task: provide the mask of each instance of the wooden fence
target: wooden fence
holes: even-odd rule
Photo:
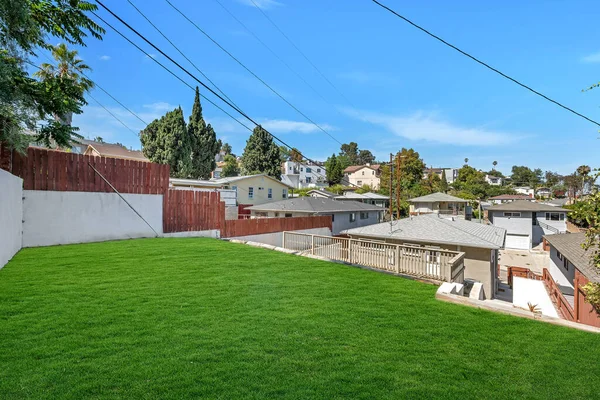
[[[28,148],[26,156],[0,146],[0,167],[23,179],[23,190],[30,190],[105,192],[112,192],[110,186],[89,166],[91,165],[101,174],[121,193],[148,194],[163,194],[169,186],[169,166],[147,162],[115,158],[97,157],[59,151],[35,148]]]
[[[546,286],[548,292],[552,301],[556,307],[558,311],[562,314],[563,318],[572,321],[576,321],[575,312],[573,308],[562,293],[560,288],[548,270],[549,269],[543,268],[543,280]]]
[[[522,277],[528,279],[539,280],[543,280],[543,276],[532,272],[529,268],[512,266],[507,268],[507,280],[510,287],[512,288],[513,281],[513,277]]]
[[[225,204],[220,201],[219,193],[215,191],[211,192],[190,190],[184,190],[170,189],[165,192],[163,199],[163,229],[164,233],[190,231],[198,231],[214,229],[222,229],[225,221]]]
[[[249,219],[227,220],[224,224],[224,229],[221,229],[221,237],[235,237],[252,235],[279,232],[320,228],[327,228],[332,229],[332,223],[331,216],[310,216],[308,217],[278,218],[261,218]]]

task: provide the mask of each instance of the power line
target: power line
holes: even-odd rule
[[[130,5],[153,27],[154,27],[156,31],[172,45],[193,67],[205,78],[226,98],[233,104],[237,106],[209,77],[198,68],[196,64],[189,59],[161,30],[139,9],[129,0],[127,0]]]
[[[216,45],[231,58],[235,61],[265,86],[303,117],[312,124],[339,144],[342,145],[340,141],[324,129],[290,102],[287,99],[274,89],[261,78],[251,70],[237,58],[234,56],[209,35],[195,23],[186,15],[170,2],[170,0],[165,0],[169,5],[181,15],[206,37]]]
[[[219,5],[249,33],[264,47],[276,58],[294,74],[307,86],[324,101],[330,105],[330,106],[335,107],[328,100],[309,83],[297,72],[276,53],[238,18],[219,0],[215,0]]]
[[[280,33],[303,57],[321,76],[338,94],[354,108],[356,108],[350,100],[329,80],[321,71],[306,55],[283,31],[257,4],[254,0],[250,0],[254,5],[263,15]]]
[[[260,126],[257,122],[240,109],[235,107],[227,100],[213,90],[164,52],[136,30],[102,3],[98,0],[95,1],[130,30],[174,64],[192,78],[218,98],[256,126]],[[148,56],[150,55],[122,33],[94,12],[92,12],[95,16],[121,36],[140,51]],[[272,137],[283,145],[290,149],[294,148],[267,130],[261,127],[263,129]],[[155,59],[151,57],[150,58],[160,65],[166,70],[185,84],[190,87],[192,87]],[[302,158],[318,166],[317,162],[305,156],[299,151],[298,153]],[[243,125],[243,124],[226,112],[226,114],[239,123]],[[216,106],[215,103],[203,96],[202,96],[212,104]],[[251,131],[251,129],[244,125],[247,129]],[[349,183],[353,186],[359,187],[351,183]],[[223,109],[217,106],[220,109],[225,112]]]
[[[405,17],[401,15],[392,9],[376,0],[371,0],[377,5],[386,10],[418,29],[437,40],[457,51],[467,57],[509,80],[539,96],[580,117],[600,127],[600,123],[558,102],[513,78],[466,52],[455,46]]]
[[[150,59],[152,60],[192,90],[195,91],[195,88],[165,66],[136,44],[115,28],[105,20],[94,12],[92,12],[97,18],[112,29],[127,41]],[[208,98],[202,94],[200,94],[201,97],[220,110],[239,124],[250,131],[252,131],[252,129],[234,117],[228,112]],[[183,70],[189,75],[195,78],[195,77],[165,54],[161,51],[161,53]],[[203,83],[199,81],[201,84],[214,94],[216,93]],[[120,21],[128,26],[125,22],[115,15]],[[237,110],[237,108],[226,102],[228,105]],[[154,47],[159,51],[159,49],[152,45]],[[222,99],[217,93],[216,95]]]

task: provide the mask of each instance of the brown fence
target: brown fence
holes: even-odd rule
[[[113,158],[86,156],[79,154],[36,148],[28,148],[26,156],[0,146],[0,167],[23,179],[23,189],[28,190],[73,191],[98,192],[112,192],[110,186],[89,166],[91,165],[110,182],[120,193],[151,194],[163,194],[169,186],[169,166],[147,162]]]
[[[576,321],[575,316],[575,312],[573,308],[569,303],[562,293],[557,283],[553,278],[548,269],[544,268],[543,273],[543,280],[546,286],[548,292],[552,301],[557,309],[562,315],[566,319],[570,321]]]
[[[543,280],[542,276],[531,271],[529,268],[512,266],[507,268],[507,282],[512,289],[513,277],[521,277],[529,279],[538,280]]]
[[[268,233],[299,230],[328,227],[326,228],[332,229],[332,223],[331,216],[310,216],[308,217],[278,218],[267,218],[247,219],[229,220],[225,221],[224,227],[221,231],[221,237],[234,237]]]
[[[224,203],[220,201],[220,197],[218,192],[209,192],[189,190],[182,190],[170,189],[165,192],[163,199],[163,229],[164,233],[191,231],[198,231],[214,229],[221,229],[225,220],[224,216],[225,210]]]

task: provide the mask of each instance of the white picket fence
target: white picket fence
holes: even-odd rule
[[[291,232],[283,232],[283,248],[332,259],[365,266],[377,269],[443,281],[464,283],[464,259],[465,253],[430,247],[399,245],[376,241],[359,240]]]

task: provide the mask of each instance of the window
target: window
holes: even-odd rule
[[[306,178],[306,183],[311,183],[312,178],[308,176]]]
[[[270,199],[274,198],[273,197],[272,192],[272,188],[268,188],[268,196],[266,196]]]
[[[362,171],[362,175],[364,176],[365,175],[365,171]]]
[[[292,217],[292,213],[285,213],[285,218],[288,218]]]
[[[354,213],[350,213],[349,218],[349,220],[351,223],[356,221],[356,214]]]
[[[248,190],[248,197],[249,199],[253,199],[254,191],[253,187],[249,187]]]
[[[292,167],[290,165],[289,170],[292,170]]]
[[[565,257],[563,257],[563,266],[565,270],[568,270],[569,269],[568,262],[567,258]]]
[[[279,213],[277,212],[275,212],[274,216],[277,217],[279,217]]]
[[[256,212],[253,214],[257,217],[265,218],[268,217],[268,213],[266,212]]]
[[[372,175],[375,175],[375,171],[372,171]]]
[[[319,168],[317,168],[317,173],[320,173],[321,171],[321,169]]]
[[[264,187],[258,187],[259,192],[260,191],[264,190]]]
[[[236,191],[237,193],[237,186],[231,186],[231,189]]]
[[[558,251],[557,250],[557,255],[558,259],[562,261],[563,259],[563,258],[562,254]]]
[[[360,219],[368,219],[368,212],[361,212],[360,215]]]
[[[521,213],[519,212],[504,212],[504,217],[520,217],[521,215]]]
[[[283,199],[287,198],[288,194],[287,190],[288,190],[287,188],[283,188],[282,193],[282,198],[285,198]]]
[[[357,181],[357,185],[360,186],[362,186],[362,181]]]
[[[301,172],[304,170],[302,166],[300,169]]]
[[[559,213],[547,212],[546,211],[545,219],[548,220],[555,221],[564,220],[564,214]]]
[[[311,168],[307,167],[306,170],[307,173],[311,173],[312,172]]]

